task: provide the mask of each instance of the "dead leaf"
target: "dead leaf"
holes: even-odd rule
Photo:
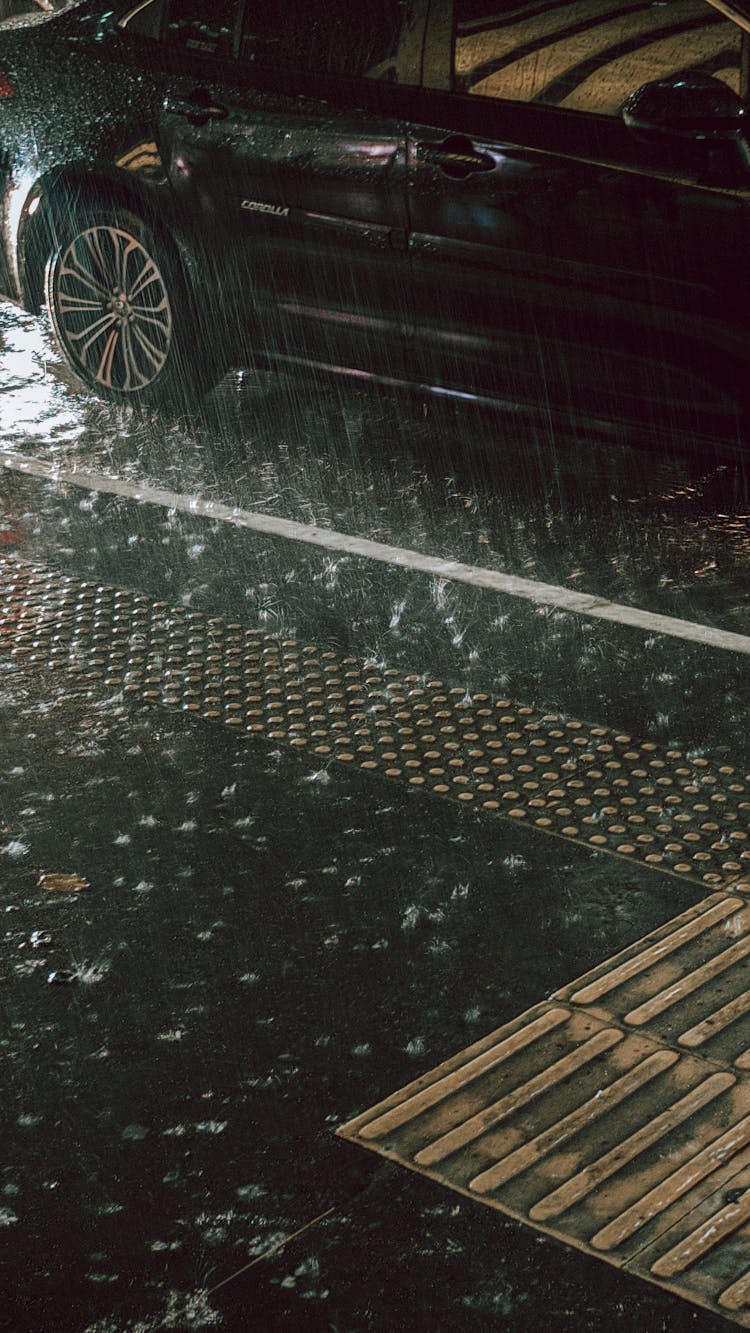
[[[85,877],[75,874],[41,872],[39,876],[38,885],[51,891],[66,893],[78,893],[89,888],[89,882]]]

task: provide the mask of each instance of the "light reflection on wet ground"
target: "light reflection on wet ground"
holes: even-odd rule
[[[125,710],[120,697],[98,705],[56,674],[25,675],[4,663],[0,683],[3,922],[0,1044],[8,1092],[0,1222],[8,1243],[1,1325],[16,1332],[104,1333],[174,1327],[318,1331],[587,1329],[711,1330],[725,1325],[445,1196],[426,1182],[385,1174],[332,1137],[334,1126],[689,904],[693,897],[673,881],[421,798],[402,800],[378,780],[316,767],[162,712]],[[470,447],[465,419],[414,399],[248,374],[229,378],[191,426],[156,417],[137,420],[77,392],[44,369],[49,352],[34,323],[3,306],[0,429],[6,446],[524,574],[746,631],[747,498],[741,473],[723,460],[651,459],[634,449],[502,441],[499,421],[477,416]],[[4,476],[0,540],[24,558],[425,672],[693,747],[750,758],[745,729],[748,666],[734,658],[519,604],[126,502]],[[208,1299],[199,1294],[330,1205],[338,1211],[303,1238]],[[72,897],[37,886],[40,871],[84,874],[91,889]]]
[[[72,388],[37,322],[6,305],[0,307],[3,368],[10,372],[0,391],[0,434],[5,446],[233,503],[555,583],[562,583],[615,600],[742,630],[745,624],[747,571],[750,554],[750,492],[746,475],[730,458],[637,448],[637,443],[597,444],[542,428],[519,429],[499,415],[330,380],[321,385],[289,375],[240,371],[228,377],[193,421],[173,421],[157,414],[138,419]]]

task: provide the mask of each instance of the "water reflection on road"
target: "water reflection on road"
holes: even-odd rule
[[[640,449],[636,438],[600,444],[542,424],[519,426],[501,415],[394,391],[274,373],[238,372],[228,377],[193,419],[176,421],[157,414],[136,417],[78,390],[37,322],[7,305],[0,307],[3,376],[0,392],[0,431],[5,447],[161,484],[234,503],[556,583],[565,583],[618,600],[741,628],[750,544],[750,498],[743,470],[728,457],[673,447]]]

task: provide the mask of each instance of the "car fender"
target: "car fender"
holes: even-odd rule
[[[141,217],[156,231],[166,236],[175,249],[187,282],[192,286],[197,280],[195,259],[190,248],[155,143],[136,144],[111,167],[92,169],[90,162],[72,163],[32,182],[21,180],[8,197],[13,216],[9,218],[10,235],[11,279],[16,285],[15,297],[26,310],[36,314],[42,305],[45,262],[55,243],[55,221],[61,208],[82,204],[105,208],[110,205],[129,210]]]

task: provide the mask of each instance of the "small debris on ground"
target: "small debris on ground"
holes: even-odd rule
[[[51,891],[67,893],[77,893],[90,888],[89,882],[85,877],[75,874],[41,872],[38,879],[38,885]]]

